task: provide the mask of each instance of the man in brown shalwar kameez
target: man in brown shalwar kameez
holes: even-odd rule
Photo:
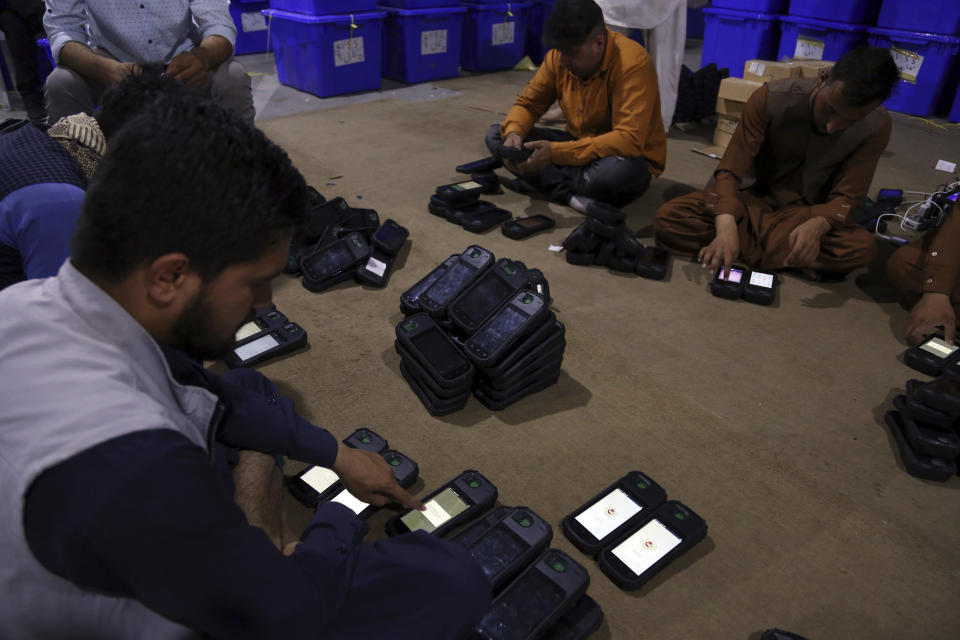
[[[898,77],[896,67],[887,49],[864,47],[846,53],[829,72],[822,72],[819,78],[776,79],[755,91],[744,107],[742,120],[706,189],[667,202],[658,209],[654,223],[656,243],[677,253],[696,256],[706,269],[728,268],[736,260],[752,268],[774,269],[796,268],[815,278],[822,272],[843,274],[871,262],[877,251],[873,236],[847,217],[866,195],[880,157],[889,140],[892,122],[881,103],[889,96]]]

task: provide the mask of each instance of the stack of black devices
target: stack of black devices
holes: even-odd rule
[[[631,471],[565,517],[562,523],[563,532],[573,545],[586,554],[595,557],[602,571],[620,588],[626,590],[639,589],[672,561],[684,553],[705,537],[707,530],[707,523],[688,507],[674,500],[667,500],[665,489],[640,471]]]
[[[494,507],[498,494],[497,488],[479,472],[468,469],[423,498],[426,511],[404,510],[386,523],[386,531],[389,536],[420,530],[442,537],[459,529],[451,540],[467,549],[477,562],[490,582],[495,598],[488,613],[475,630],[476,637],[492,640],[521,640],[539,638],[579,640],[587,637],[600,626],[603,616],[600,607],[585,593],[590,578],[585,569],[561,551],[548,548],[553,534],[551,526],[529,507]]]
[[[291,353],[307,345],[307,335],[304,329],[297,324],[289,321],[285,315],[277,310],[276,306],[272,305],[255,310],[253,319],[241,326],[235,334],[236,345],[223,357],[224,362],[231,368],[256,366],[270,359]]]
[[[661,280],[665,278],[669,267],[670,253],[664,249],[644,246],[626,226],[624,213],[615,207],[599,202],[592,202],[587,207],[585,214],[587,220],[575,229],[563,242],[567,262],[576,265],[594,265],[605,266],[613,271],[636,274],[648,279]]]
[[[548,283],[540,270],[527,268],[523,263],[505,258],[498,260],[485,248],[473,245],[460,254],[451,256],[401,295],[401,309],[407,317],[396,326],[396,349],[401,357],[401,373],[432,415],[443,415],[463,408],[471,391],[481,403],[493,410],[503,409],[525,396],[554,384],[559,376],[565,345],[565,328],[549,308],[550,297]]]
[[[482,233],[512,218],[512,213],[480,198],[481,194],[499,193],[499,179],[491,169],[490,171],[472,173],[470,180],[439,186],[428,204],[428,209],[432,214],[458,225],[471,232]]]
[[[929,337],[921,344],[907,350],[904,355],[904,362],[913,368],[935,378],[926,382],[914,379],[907,380],[905,392],[894,399],[895,409],[886,413],[885,421],[891,432],[905,468],[910,475],[928,480],[945,481],[957,473],[960,460],[960,348],[946,342],[940,337]]]
[[[733,300],[743,299],[754,304],[771,305],[776,299],[779,280],[776,274],[757,270],[753,270],[741,265],[732,265],[726,273],[722,265],[714,275],[713,279],[710,284],[710,292],[717,297]]]
[[[326,200],[318,193],[312,190],[309,204],[307,222],[294,233],[285,272],[293,275],[302,274],[302,285],[309,290],[317,293],[348,279],[378,287],[386,286],[396,256],[404,245],[409,235],[408,230],[389,218],[381,224],[377,210],[351,207],[342,197]]]

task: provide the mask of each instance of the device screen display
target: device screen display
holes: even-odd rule
[[[399,227],[391,224],[384,224],[376,232],[375,237],[381,242],[391,247],[394,243],[399,241],[402,236]]]
[[[519,537],[504,526],[495,526],[487,532],[475,543],[468,549],[472,556],[477,560],[487,577],[491,578],[496,575],[523,553],[527,546]]]
[[[523,227],[530,228],[539,226],[545,222],[542,218],[534,217],[529,217],[527,218],[521,218],[514,221],[517,224]]]
[[[246,361],[274,347],[279,346],[279,341],[272,335],[268,334],[258,339],[234,349],[236,356],[242,361]]]
[[[750,276],[749,284],[753,286],[757,286],[765,288],[773,288],[774,280],[774,276],[770,274],[753,271]]]
[[[477,325],[484,319],[514,291],[495,271],[490,270],[471,289],[469,293],[462,299],[458,306],[458,311],[471,326]]]
[[[311,277],[315,279],[322,279],[334,274],[335,272],[354,261],[353,257],[344,243],[337,243],[330,246],[326,249],[311,257],[309,265],[311,273]]]
[[[622,489],[616,488],[576,516],[575,520],[599,541],[603,539],[630,518],[642,510],[642,506],[633,501]]]
[[[429,274],[414,285],[405,293],[405,297],[408,301],[413,302],[417,301],[421,295],[443,276],[449,268],[445,265],[440,265]]]
[[[930,353],[942,358],[950,356],[958,347],[947,343],[942,339],[934,337],[930,339],[921,345],[920,348]]]
[[[459,292],[476,269],[460,260],[427,292],[430,298],[437,306],[444,306]]]
[[[723,274],[723,269],[721,268],[718,272],[718,279],[723,280],[734,283],[740,283],[744,272],[741,270],[734,268],[730,269],[728,277],[725,278]]]
[[[236,331],[235,340],[238,342],[259,332],[264,329],[254,320],[245,324]]]
[[[455,184],[450,186],[455,190],[462,191],[478,188],[482,188],[482,185],[475,181],[466,181],[464,182]]]
[[[433,364],[444,377],[449,377],[455,375],[464,368],[466,361],[464,357],[441,333],[439,329],[431,329],[412,338],[411,342],[415,347],[429,362]]]
[[[413,510],[402,516],[401,520],[410,531],[421,530],[430,533],[467,509],[469,505],[451,488],[447,488],[425,503],[426,511]]]
[[[321,494],[332,486],[339,480],[339,476],[332,470],[324,467],[315,466],[300,476],[300,479],[313,489],[319,494]]]
[[[339,503],[351,509],[358,515],[369,506],[369,504],[358,499],[350,492],[345,488],[330,501]]]
[[[528,571],[518,580],[511,585],[505,595],[495,602],[480,625],[502,638],[525,638],[539,622],[551,614],[562,602],[565,596],[565,591],[536,568]]]
[[[484,329],[471,339],[472,343],[486,353],[492,353],[511,336],[514,332],[530,316],[517,309],[511,304],[498,313],[493,320]]]
[[[681,543],[681,539],[668,529],[658,520],[654,519],[613,549],[612,553],[638,576],[648,569]]]

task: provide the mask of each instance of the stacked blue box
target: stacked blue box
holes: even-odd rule
[[[271,8],[289,12],[300,13],[311,15],[319,15],[359,13],[375,11],[377,6],[377,0],[270,0]]]
[[[799,58],[819,60],[836,61],[847,51],[865,44],[867,40],[866,27],[862,25],[808,18],[797,16],[783,15],[781,19],[781,36],[779,50],[776,59],[791,58]]]
[[[533,63],[539,65],[550,48],[543,40],[543,33],[547,20],[556,0],[534,0],[528,12],[525,47],[525,52],[530,58]]]
[[[267,17],[279,82],[322,97],[327,97],[360,91],[379,89],[381,82],[381,53],[384,12],[339,13],[324,15],[316,15],[271,9],[262,12]]]
[[[379,0],[379,5],[405,9],[411,9],[434,8],[460,5],[460,0]]]
[[[745,61],[752,59],[772,59],[776,53],[779,34],[777,27],[780,16],[766,13],[748,12],[714,8],[703,9],[705,26],[701,66],[714,62],[718,68],[727,68],[731,76],[742,77]]]
[[[528,11],[531,6],[530,2],[509,3],[463,3],[467,10],[464,21],[461,54],[461,66],[468,71],[491,71],[511,68],[524,57]]]
[[[788,13],[791,15],[815,18],[822,20],[856,24],[874,24],[880,7],[880,0],[848,0],[844,2],[835,0],[790,0]]]
[[[920,116],[925,116],[934,112],[943,91],[951,92],[946,86],[954,59],[960,49],[960,37],[873,27],[868,29],[872,46],[889,48],[900,72],[900,77],[892,95],[884,104],[888,109]]]
[[[270,7],[269,0],[258,0],[254,1],[242,0],[231,0],[229,10],[237,30],[234,54],[240,55],[266,52],[268,48],[267,27],[265,16],[260,12]]]
[[[949,114],[948,118],[950,122],[960,122],[960,90],[958,90],[953,105],[952,109]]]
[[[786,12],[790,0],[714,0],[712,4],[713,8],[731,9],[739,11],[744,11],[775,14]]]
[[[467,9],[457,6],[414,9],[401,9],[390,7],[380,7],[387,13],[384,25],[383,73],[385,77],[408,83],[414,83],[458,76],[459,70],[463,15]]]
[[[46,38],[39,38],[37,41],[38,73],[42,83],[46,78],[55,68],[55,63],[52,55],[52,51]]]
[[[950,35],[960,34],[960,2],[956,0],[883,0],[876,26],[909,31]]]

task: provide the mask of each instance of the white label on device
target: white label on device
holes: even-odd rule
[[[515,41],[515,22],[500,22],[492,24],[492,45],[495,46],[511,44]]]
[[[234,349],[236,356],[242,361],[248,360],[280,344],[273,336],[268,334],[258,339]]]
[[[547,249],[552,252],[559,252],[563,250],[563,246],[561,245],[550,244]]]
[[[616,488],[577,516],[575,520],[591,533],[597,540],[601,540],[634,515],[642,510],[642,507],[635,502],[621,489]]]
[[[426,509],[420,513],[436,528],[440,526],[451,518],[451,516],[444,508],[440,506],[436,500],[432,500],[425,503]]]
[[[349,508],[359,515],[361,512],[369,506],[368,504],[355,497],[352,493],[345,489],[332,498],[332,502],[337,502]]]
[[[890,54],[897,67],[900,79],[912,84],[917,84],[917,80],[924,58],[915,52],[895,47],[890,47]]]
[[[365,268],[379,277],[383,277],[386,269],[386,264],[383,262],[373,257],[370,257],[367,263]]]
[[[480,183],[473,181],[467,181],[463,182],[454,184],[450,186],[455,189],[460,191],[483,187]]]
[[[445,53],[447,52],[447,29],[429,30],[421,32],[421,55],[427,55]]]
[[[774,279],[773,275],[759,272],[751,272],[749,283],[750,285],[759,286],[767,288],[772,288]]]
[[[314,466],[300,477],[301,479],[318,493],[322,493],[339,480],[339,476],[332,470],[324,467]]]
[[[653,520],[614,549],[612,553],[619,559],[632,571],[639,576],[674,548],[680,544],[681,539],[671,532],[658,520]]]
[[[956,167],[956,163],[950,162],[943,160],[939,160],[935,168],[935,170],[941,171],[949,173],[954,173]]]
[[[949,357],[958,347],[947,343],[939,338],[932,338],[920,346],[920,348],[940,357]]]
[[[795,47],[794,58],[810,59],[815,60],[823,60],[825,45],[824,41],[806,36],[798,36],[797,42]]]
[[[363,36],[360,36],[333,42],[335,67],[343,66],[356,63],[361,63],[365,61]]]
[[[243,32],[252,32],[266,30],[267,26],[265,18],[259,11],[255,11],[251,12],[245,12],[241,13],[241,27]]]
[[[765,64],[755,61],[750,63],[749,70],[750,73],[759,76],[763,76],[765,69]]]

